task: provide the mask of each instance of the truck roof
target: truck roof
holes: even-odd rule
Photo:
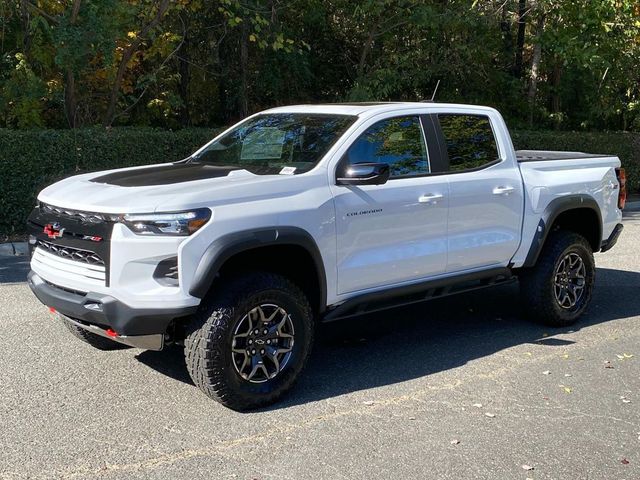
[[[364,102],[342,103],[310,104],[305,104],[285,106],[278,107],[267,110],[262,113],[317,113],[332,114],[355,115],[372,114],[386,112],[388,111],[421,108],[433,108],[460,109],[468,111],[495,111],[492,108],[483,106],[446,103],[439,103],[427,101],[425,102]]]

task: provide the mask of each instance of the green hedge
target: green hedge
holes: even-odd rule
[[[108,129],[97,128],[76,130],[29,130],[21,131],[0,129],[0,235],[21,234],[24,230],[24,222],[35,202],[35,198],[39,190],[57,180],[77,173],[182,159],[215,135],[216,129],[188,129],[173,131],[128,127]],[[516,149],[572,150],[619,155],[627,169],[630,191],[640,192],[640,135],[621,133],[599,133],[532,131],[512,132]]]
[[[548,131],[516,131],[511,134],[516,149],[573,151],[614,155],[619,157],[627,175],[627,188],[630,193],[640,193],[640,134],[623,132],[570,132]]]
[[[34,206],[37,193],[46,186],[60,179],[79,173],[170,161],[184,158],[215,135],[215,129],[187,129],[176,131],[125,127],[111,129],[95,128],[76,130],[14,130],[0,129],[0,236],[23,233],[25,220]]]

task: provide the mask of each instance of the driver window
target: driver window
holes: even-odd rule
[[[430,170],[427,151],[423,133],[419,118],[415,116],[405,116],[392,118],[383,120],[371,126],[353,143],[347,152],[346,157],[347,166],[359,163],[385,163],[389,165],[391,178],[408,177],[429,174]]]

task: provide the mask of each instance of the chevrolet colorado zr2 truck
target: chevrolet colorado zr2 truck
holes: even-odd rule
[[[28,282],[34,293],[76,337],[102,350],[124,345],[155,350],[171,343],[183,345],[188,370],[195,384],[209,396],[234,410],[244,410],[273,403],[291,388],[310,355],[316,324],[469,290],[519,280],[525,310],[535,320],[554,326],[568,326],[585,311],[592,295],[595,272],[593,253],[612,249],[622,229],[621,213],[626,197],[624,172],[617,157],[570,152],[514,151],[505,122],[495,109],[477,106],[430,103],[363,103],[279,107],[258,113],[229,128],[186,159],[170,163],[77,175],[44,188],[29,219],[31,266]]]

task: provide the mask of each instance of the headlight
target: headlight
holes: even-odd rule
[[[120,221],[137,234],[148,235],[187,236],[194,233],[209,221],[212,211],[206,208],[191,211],[147,214],[126,214],[121,217]]]

